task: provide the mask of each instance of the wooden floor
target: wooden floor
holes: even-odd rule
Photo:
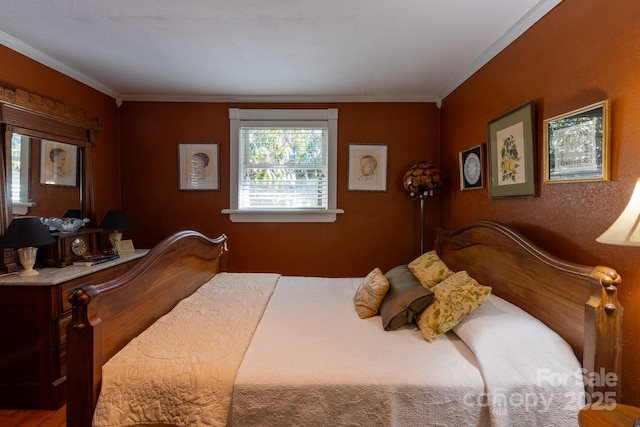
[[[11,427],[15,426],[26,427],[66,427],[66,409],[63,405],[62,408],[56,411],[18,409],[0,409],[0,426],[5,427]]]

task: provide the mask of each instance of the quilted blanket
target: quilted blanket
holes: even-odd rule
[[[282,276],[253,338],[236,378],[229,418],[229,425],[240,427],[311,427],[356,426],[360,427],[455,426],[489,426],[489,415],[486,407],[475,397],[483,393],[484,385],[473,355],[458,337],[451,332],[428,344],[414,324],[391,332],[383,330],[380,315],[361,320],[354,309],[353,296],[362,279],[295,277]]]
[[[238,368],[248,345],[278,280],[278,274],[220,273],[133,340],[104,365],[102,387],[93,422],[94,426],[127,426],[157,424],[183,426],[226,426],[231,393]]]

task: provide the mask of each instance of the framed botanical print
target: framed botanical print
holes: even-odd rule
[[[459,153],[460,183],[461,190],[483,189],[484,185],[484,164],[483,145],[479,144],[468,149],[464,150]]]
[[[219,168],[218,147],[218,143],[180,143],[178,151],[179,153],[179,190],[219,190]]]
[[[536,188],[535,178],[536,174],[535,147],[535,114],[533,100],[493,120],[488,123],[488,155],[490,187],[490,198],[523,197],[534,197]]]

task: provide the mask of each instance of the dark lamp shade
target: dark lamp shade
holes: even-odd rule
[[[105,230],[127,230],[131,228],[130,224],[127,219],[123,211],[109,210],[98,227]]]
[[[13,219],[5,233],[0,240],[0,246],[4,248],[12,248],[16,249],[28,247],[37,247],[55,243],[55,240],[45,225],[36,217],[19,217]]]
[[[412,166],[405,174],[403,183],[406,190],[415,194],[419,194],[429,190],[437,189],[442,183],[442,178],[439,170],[425,161],[420,161]]]
[[[71,218],[82,219],[81,210],[79,209],[67,209],[64,213],[62,217],[63,218]]]

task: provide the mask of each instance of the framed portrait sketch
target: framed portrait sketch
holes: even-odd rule
[[[40,184],[50,185],[78,187],[78,147],[74,145],[44,139],[40,141]]]
[[[544,120],[544,182],[549,183],[557,183],[599,181],[609,181],[609,139],[609,101],[605,100],[561,115]]]
[[[179,154],[179,190],[219,190],[219,166],[218,143],[180,143],[178,148]]]
[[[460,186],[461,190],[465,190],[482,189],[484,186],[484,164],[483,145],[479,144],[463,151],[459,152]]]
[[[490,198],[523,197],[534,197],[536,188],[535,178],[536,174],[535,149],[535,114],[533,100],[493,120],[488,123],[488,154],[490,189]]]
[[[354,143],[349,145],[348,166],[348,190],[353,191],[387,191],[387,144],[364,144]]]

